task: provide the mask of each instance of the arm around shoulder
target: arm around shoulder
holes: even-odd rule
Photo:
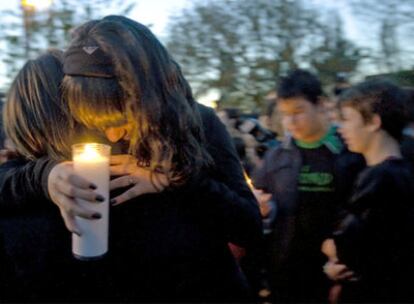
[[[36,207],[33,202],[39,202],[49,198],[47,188],[47,179],[51,170],[58,162],[45,157],[43,157],[33,161],[30,161],[18,159],[9,161],[0,166],[0,209],[5,210],[13,210],[25,208]]]

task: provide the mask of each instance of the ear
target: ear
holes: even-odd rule
[[[370,131],[371,130],[372,132],[379,131],[377,130],[381,129],[382,123],[381,117],[377,114],[374,114],[371,118],[369,122],[367,122],[367,125]]]

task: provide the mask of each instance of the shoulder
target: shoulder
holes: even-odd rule
[[[368,167],[365,171],[364,169],[365,174],[382,178],[386,178],[395,177],[403,175],[410,175],[409,168],[409,163],[404,159],[390,159],[384,161],[381,163],[374,166]]]
[[[208,139],[214,135],[218,135],[218,133],[221,133],[225,131],[223,130],[227,130],[225,126],[217,115],[214,109],[198,103],[196,103],[196,108],[198,111],[201,121],[203,130],[204,130],[206,138]]]
[[[209,144],[221,146],[227,146],[232,145],[232,141],[229,133],[226,127],[222,122],[213,109],[203,105],[197,104],[198,111],[200,115],[202,127],[206,141]],[[216,147],[219,148],[226,148],[224,147]]]
[[[391,192],[396,191],[401,194],[403,192],[413,192],[414,180],[412,169],[408,161],[404,159],[389,159],[391,160],[386,160],[379,164],[371,167],[368,167],[362,171],[358,179],[357,185],[361,188],[369,189],[380,192]]]
[[[353,169],[358,171],[362,171],[366,166],[366,163],[364,158],[361,154],[357,153],[351,152],[345,147],[339,155],[338,154],[337,160],[337,164],[341,167],[348,169],[352,168]]]
[[[206,106],[199,103],[196,103],[196,107],[198,111],[203,122],[204,123],[217,119],[219,119],[218,118],[214,110],[214,109],[211,108]]]
[[[412,183],[414,180],[413,169],[411,164],[408,160],[404,159],[391,159],[385,161],[379,165],[373,170],[372,174],[379,176],[381,176],[389,182],[394,183]]]
[[[286,138],[281,144],[267,151],[264,157],[263,164],[261,167],[261,170],[265,170],[267,172],[276,171],[282,168],[289,168],[294,167],[295,160],[299,160],[301,157],[299,151],[296,146],[291,143],[291,139]]]

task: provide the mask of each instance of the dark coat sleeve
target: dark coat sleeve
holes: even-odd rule
[[[214,161],[213,169],[202,173],[201,177],[191,186],[192,190],[202,196],[202,200],[210,203],[209,209],[210,214],[215,220],[217,225],[223,229],[226,235],[227,241],[246,247],[258,246],[262,240],[262,226],[260,214],[257,202],[245,180],[241,164],[234,146],[230,137],[225,127],[212,110],[202,107],[201,111],[207,142],[207,148]]]
[[[0,166],[0,209],[3,211],[11,211],[29,208],[36,208],[39,206],[33,206],[33,202],[44,202],[44,199],[48,199],[47,180],[49,174],[51,170],[58,162],[53,161],[46,157],[44,157],[34,161],[15,160],[8,161]]]
[[[254,171],[253,169],[252,177],[253,183],[255,187],[255,188],[263,190],[266,192],[270,192],[272,187],[271,188],[270,181],[270,177],[268,173],[268,169],[275,161],[276,154],[279,147],[276,147],[265,154],[263,161],[260,167],[257,167]]]

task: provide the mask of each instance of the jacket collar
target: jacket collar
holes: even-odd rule
[[[344,144],[341,139],[337,131],[337,127],[335,126],[331,126],[328,131],[326,135],[323,137],[322,141],[322,145],[326,146],[333,154],[339,154],[343,151],[344,147]],[[282,148],[286,150],[298,149],[297,148],[294,139],[289,133],[287,133],[282,143]]]

